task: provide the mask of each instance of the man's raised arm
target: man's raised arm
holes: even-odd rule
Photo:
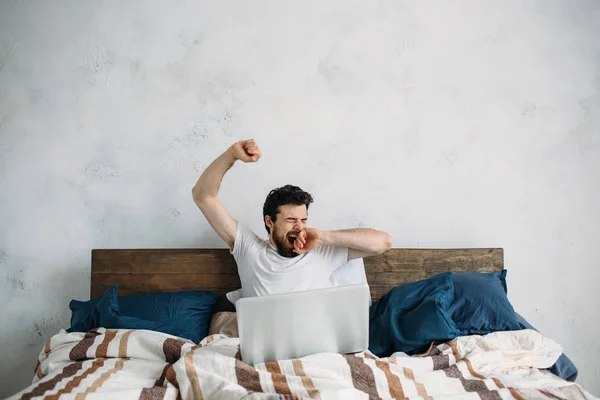
[[[241,141],[234,144],[210,164],[200,177],[192,190],[193,199],[217,234],[233,249],[238,223],[228,212],[218,198],[218,192],[223,178],[226,172],[234,165],[235,161],[240,160],[246,163],[258,161],[262,155],[260,149],[254,140]]]

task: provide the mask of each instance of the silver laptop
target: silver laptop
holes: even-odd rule
[[[343,354],[363,351],[368,349],[370,292],[367,284],[348,286],[276,295],[242,298],[236,302],[236,309],[242,360],[251,365],[271,361],[297,358],[322,352]]]

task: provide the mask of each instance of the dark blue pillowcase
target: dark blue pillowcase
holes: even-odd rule
[[[70,327],[66,332],[86,332],[93,328],[92,313],[94,312],[96,304],[99,302],[99,299],[95,299],[87,301],[70,300],[69,307],[71,311]]]
[[[406,284],[396,287],[376,301],[370,306],[369,350],[380,357],[386,357],[395,352],[400,351],[410,354],[426,350],[432,341],[446,341],[455,338],[459,333],[448,311],[450,305],[454,297],[454,287],[451,273],[445,273],[420,281]]]
[[[117,297],[117,287],[113,286],[107,290],[101,299],[84,302],[74,300],[69,304],[72,311],[71,326],[68,332],[86,332],[93,328],[102,327],[114,329],[144,329],[162,332],[189,339],[197,343],[203,339],[208,333],[213,307],[218,297],[215,293],[204,291],[192,291],[136,295]]]
[[[462,335],[482,335],[498,331],[508,331],[521,329],[514,310],[506,295],[506,270],[490,273],[471,272],[453,273],[454,293],[454,300],[449,309],[451,316]]]

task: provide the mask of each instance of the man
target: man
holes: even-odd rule
[[[270,240],[263,240],[232,217],[218,199],[219,187],[226,172],[239,160],[246,163],[258,161],[263,156],[255,140],[244,140],[236,143],[210,164],[200,177],[192,191],[194,200],[214,230],[229,246],[237,264],[242,286],[242,297],[249,297],[325,288],[329,286],[329,280],[334,270],[351,260],[381,253],[390,249],[392,240],[390,234],[372,229],[357,229],[330,231],[307,227],[308,209],[313,200],[311,195],[295,186],[287,185],[269,192],[263,208],[263,218]]]

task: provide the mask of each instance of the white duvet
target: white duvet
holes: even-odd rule
[[[370,399],[381,398],[412,399],[460,399],[464,398],[501,399],[533,399],[542,398],[591,399],[595,398],[578,385],[563,380],[543,370],[553,365],[562,352],[560,345],[532,330],[493,333],[489,335],[460,337],[450,342],[431,347],[426,355],[409,357],[399,353],[388,358],[377,358],[367,352],[354,355],[318,354],[299,359],[265,363],[252,367],[239,360],[239,340],[221,335],[208,336],[198,345],[161,333],[137,330],[108,330],[100,328],[86,334],[61,332],[52,338],[41,352],[33,384],[11,398],[78,399],[92,398],[113,399],[243,399],[285,398],[310,399]]]

